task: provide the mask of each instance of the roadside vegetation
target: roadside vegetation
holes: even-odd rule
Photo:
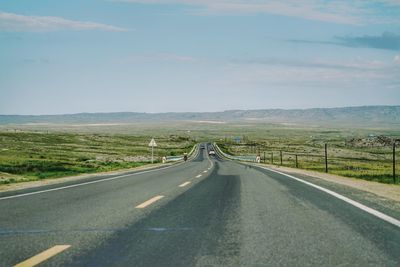
[[[11,183],[61,177],[87,173],[103,172],[136,167],[150,163],[151,156],[148,144],[150,140],[149,136],[139,135],[86,133],[61,132],[32,132],[19,130],[17,131],[0,131],[0,184]],[[186,136],[168,135],[155,136],[158,145],[154,150],[155,162],[159,162],[162,156],[176,156],[190,151],[195,142]]]
[[[196,122],[182,122],[136,123],[79,125],[71,124],[44,124],[0,125],[0,178],[0,183],[7,183],[48,178],[54,178],[85,173],[90,173],[130,168],[150,163],[150,150],[148,144],[152,136],[156,139],[158,146],[155,150],[155,159],[159,161],[161,156],[178,156],[190,151],[194,143],[215,141],[225,153],[253,158],[259,153],[263,163],[265,151],[265,164],[271,164],[272,156],[274,165],[280,165],[280,151],[282,151],[282,166],[296,167],[296,154],[298,159],[297,168],[325,172],[324,145],[328,145],[328,173],[386,183],[393,183],[392,170],[392,141],[400,139],[400,129],[398,125],[389,125],[384,128],[369,128],[365,127],[353,128],[341,127],[332,128],[308,125],[281,123],[247,122],[227,123],[220,121],[210,121]],[[400,142],[398,142],[396,157],[397,183],[400,184]]]
[[[328,158],[328,172],[332,174],[386,183],[393,183],[393,144],[397,139],[396,164],[396,172],[400,174],[400,131],[362,130],[332,129],[328,130],[320,129],[270,129],[262,134],[253,134],[235,137],[223,138],[217,142],[220,148],[227,154],[247,157],[255,159],[256,155],[260,155],[261,163],[271,164],[279,166],[298,168],[322,172],[325,172],[325,144],[327,144]],[[396,184],[400,184],[400,175],[396,176]],[[281,152],[282,154],[282,164],[281,161]]]

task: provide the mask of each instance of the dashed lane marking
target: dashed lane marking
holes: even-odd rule
[[[15,267],[30,267],[35,266],[58,254],[62,252],[70,247],[70,245],[57,245],[55,246],[50,248],[26,260],[14,266]]]
[[[190,184],[192,182],[187,181],[189,182],[182,183],[184,184],[179,185],[179,187],[184,187]]]
[[[142,203],[141,204],[136,206],[136,208],[141,209],[146,207],[163,198],[165,197],[161,195],[157,195],[159,196],[156,196]]]

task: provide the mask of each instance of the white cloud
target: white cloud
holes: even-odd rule
[[[269,59],[246,61],[239,61],[233,62],[227,65],[219,85],[224,86],[240,86],[244,88],[276,87],[280,87],[284,86],[288,87],[333,88],[350,88],[368,86],[390,86],[395,84],[399,85],[400,79],[399,72],[400,68],[395,66],[392,62],[383,62],[375,60],[359,59],[357,58],[344,61],[323,61],[319,60],[304,62],[292,60],[273,59]]]
[[[394,0],[375,0],[371,1],[357,0],[352,1],[342,0],[321,1],[319,0],[288,0],[284,1],[278,0],[108,0],[114,2],[126,2],[146,4],[180,4],[196,8],[197,12],[203,14],[215,13],[234,14],[255,14],[264,13],[280,15],[303,18],[313,20],[331,22],[345,24],[387,23],[399,23],[400,19],[396,16],[390,17],[373,8],[374,4],[378,4],[388,8],[396,9],[400,8],[400,1]]]
[[[115,59],[115,62],[119,64],[120,63],[139,63],[137,62],[144,63],[156,63],[154,64],[163,63],[198,63],[202,61],[200,58],[196,58],[191,56],[177,54],[171,53],[156,53],[152,54],[139,54],[124,56],[123,58],[119,58]]]
[[[65,19],[60,17],[44,16],[28,16],[11,13],[1,12],[0,10],[0,31],[15,32],[45,32],[63,30],[91,30],[114,31],[125,31],[125,29],[106,24],[84,21],[77,21]]]
[[[160,54],[156,56],[162,61],[167,61],[184,62],[195,62],[196,60],[197,59],[193,57],[180,55],[176,54],[172,54],[164,53],[165,54]]]

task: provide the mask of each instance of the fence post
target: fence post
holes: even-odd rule
[[[263,154],[264,154],[263,162],[266,163],[266,152],[264,150]]]
[[[327,144],[325,144],[325,172],[328,173],[328,155],[327,148]]]
[[[396,181],[396,153],[395,155],[396,151],[396,142],[394,142],[393,145],[393,182],[395,185]]]
[[[271,164],[273,165],[274,164],[273,159],[273,152],[271,152]]]
[[[280,154],[280,164],[282,167],[283,164],[282,151],[281,149]]]
[[[298,155],[296,154],[295,156],[295,160],[296,168],[298,168]]]

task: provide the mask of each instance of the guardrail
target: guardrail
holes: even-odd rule
[[[184,159],[184,156],[167,156],[166,158],[166,162],[175,162],[180,161]],[[189,158],[197,151],[198,147],[197,143],[196,145],[194,145],[192,149],[188,154],[188,158]]]
[[[256,161],[256,157],[250,156],[235,156],[229,155],[223,152],[215,142],[213,145],[215,149],[217,152],[218,153],[224,157],[229,159],[243,161],[250,162],[254,162]]]
[[[388,183],[398,184],[399,180],[395,170],[399,168],[398,154],[396,152],[397,139],[392,145],[391,151],[387,150],[366,151],[367,155],[361,154],[365,152],[353,149],[358,154],[352,155],[351,152],[347,155],[336,151],[338,147],[332,146],[331,151],[328,151],[328,143],[323,144],[320,155],[314,152],[290,152],[282,150],[268,150],[264,147],[262,152],[258,147],[259,154],[259,162],[268,163],[272,165],[289,167],[316,171],[363,179]],[[256,162],[257,155],[245,155],[235,156],[227,154],[221,150],[215,142],[213,145],[220,156],[229,159],[248,162]]]

